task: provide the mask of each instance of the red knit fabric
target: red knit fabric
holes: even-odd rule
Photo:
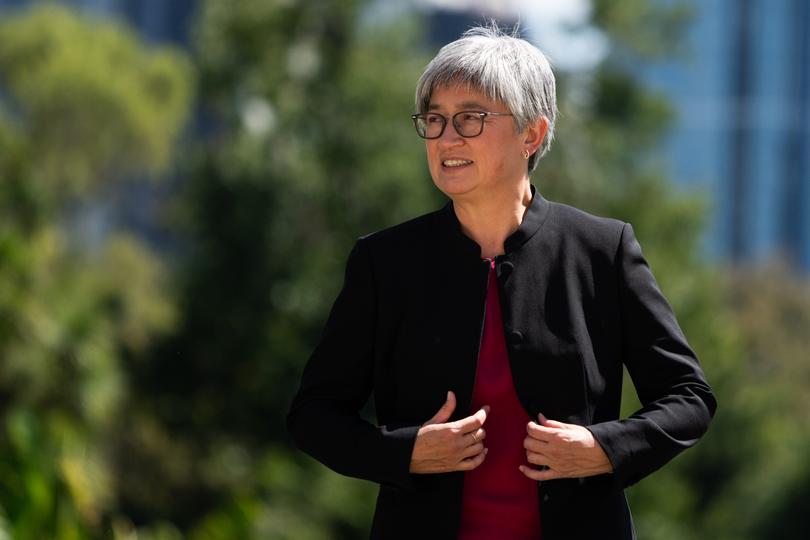
[[[477,410],[484,405],[490,405],[490,413],[484,425],[486,433],[484,444],[489,451],[482,465],[465,474],[462,504],[462,517],[458,540],[538,540],[541,536],[537,483],[523,475],[517,467],[521,464],[527,464],[523,442],[529,417],[521,405],[516,394],[511,374],[505,340],[494,260],[492,259],[489,272],[485,319],[472,400],[472,411]]]

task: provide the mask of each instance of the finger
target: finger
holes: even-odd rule
[[[477,443],[467,447],[461,452],[461,458],[466,459],[471,458],[485,451],[485,446],[481,443]]]
[[[459,462],[458,466],[456,470],[463,471],[468,471],[474,469],[482,464],[489,449],[483,448],[485,449],[473,457],[465,459]]]
[[[520,465],[519,469],[524,475],[533,480],[539,481],[543,481],[556,479],[560,477],[558,473],[552,469],[539,470],[529,467],[525,465]]]
[[[461,443],[462,447],[472,445],[482,441],[486,435],[485,431],[481,428],[474,432],[469,432],[462,435]]]
[[[560,429],[568,427],[570,425],[564,423],[553,420],[547,419],[541,412],[538,416],[541,427],[547,427],[556,429]]]
[[[452,391],[448,391],[446,401],[433,417],[424,424],[425,425],[438,424],[447,422],[451,416],[456,406],[456,399],[454,394]]]
[[[486,419],[486,415],[482,408],[473,415],[460,419],[453,423],[454,428],[463,434],[473,433],[480,429]]]
[[[550,466],[550,461],[547,455],[537,452],[527,451],[526,454],[528,462],[533,465],[546,466],[546,467]]]
[[[527,425],[527,434],[534,439],[545,442],[551,441],[556,435],[558,431],[557,429],[543,426],[534,422],[529,422]]]
[[[455,426],[458,429],[463,433],[475,432],[482,427],[489,413],[489,406],[484,406],[474,414],[460,420],[456,421]]]
[[[543,453],[548,447],[549,443],[532,438],[527,436],[523,442],[523,446],[526,450],[535,452],[539,453]]]

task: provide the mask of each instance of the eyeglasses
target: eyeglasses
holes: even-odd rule
[[[452,116],[452,123],[457,133],[461,136],[466,138],[470,138],[478,136],[482,133],[484,125],[484,121],[487,116],[512,116],[512,113],[506,113],[482,111],[460,111]],[[437,113],[420,113],[411,116],[417,133],[421,138],[428,139],[436,139],[441,137],[447,125],[447,117]]]

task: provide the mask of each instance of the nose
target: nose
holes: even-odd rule
[[[449,121],[446,126],[441,136],[437,140],[438,144],[443,147],[451,147],[463,144],[464,138],[459,135],[452,121]]]

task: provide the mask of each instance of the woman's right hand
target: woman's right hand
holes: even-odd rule
[[[482,442],[486,435],[483,426],[490,408],[486,405],[472,415],[457,421],[447,423],[456,406],[456,399],[453,391],[448,391],[447,400],[437,413],[419,429],[413,449],[410,469],[410,473],[437,473],[472,470],[483,462],[487,451]]]

